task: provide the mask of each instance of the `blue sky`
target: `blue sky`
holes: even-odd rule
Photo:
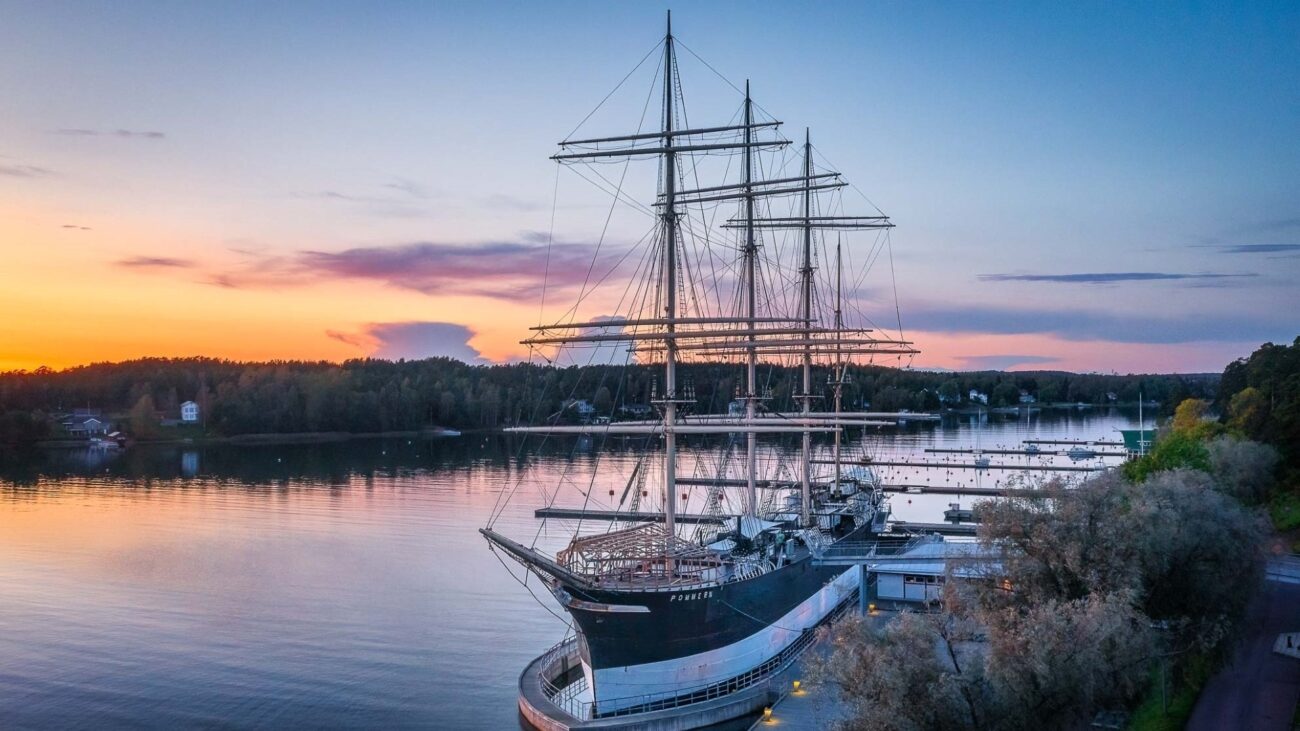
[[[930,336],[919,364],[950,367],[989,362],[1096,370],[1215,370],[1266,340],[1291,340],[1300,330],[1300,22],[1296,3],[818,3],[712,3],[674,7],[674,28],[682,43],[735,83],[751,78],[758,102],[795,132],[810,124],[819,150],[891,216],[903,324]],[[22,251],[62,252],[86,286],[149,288],[156,272],[222,295],[196,294],[188,317],[208,321],[274,303],[285,327],[312,332],[290,343],[269,323],[264,347],[232,355],[338,357],[369,352],[402,354],[393,324],[416,326],[425,350],[430,332],[452,334],[448,352],[508,356],[502,344],[531,325],[505,305],[472,309],[387,274],[365,275],[389,294],[354,315],[333,305],[359,277],[263,293],[229,271],[299,271],[306,255],[335,257],[427,242],[431,258],[448,246],[507,246],[549,226],[556,181],[553,147],[661,37],[664,3],[0,3],[0,206],[14,224],[0,229],[5,282],[51,276]],[[102,352],[51,314],[46,338],[29,330],[0,333],[27,346],[7,355],[10,363],[81,362]],[[735,109],[732,93],[684,51],[682,71],[696,119]],[[599,233],[598,201],[566,178],[560,191],[588,203],[557,211],[557,237],[580,242]],[[139,337],[112,353],[172,352],[182,344]],[[40,313],[41,300],[12,288],[6,306]],[[121,266],[144,257],[182,262],[181,266]],[[640,230],[616,221],[614,237],[633,242]]]

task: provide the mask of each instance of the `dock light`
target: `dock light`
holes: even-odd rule
[[[764,722],[769,724],[772,723],[772,709],[770,706],[764,708],[763,714],[763,718]]]
[[[875,612],[877,608],[875,604],[873,603],[869,603],[868,606],[868,611],[873,613]]]

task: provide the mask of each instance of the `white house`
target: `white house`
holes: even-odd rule
[[[595,407],[591,402],[584,399],[570,399],[565,402],[565,408],[571,410],[583,424],[590,423],[594,416],[596,411]]]
[[[946,541],[936,535],[889,559],[866,569],[875,575],[873,598],[883,606],[900,609],[937,601],[941,598],[949,562],[953,563],[951,575],[960,579],[976,579],[989,578],[997,573],[998,563],[994,554],[986,553],[979,543],[964,541]]]
[[[74,417],[68,420],[65,420],[62,424],[65,430],[70,434],[76,436],[82,436],[101,435],[106,434],[109,430],[109,424],[96,417]]]
[[[181,423],[195,423],[199,421],[199,405],[193,401],[185,401],[180,406]]]
[[[975,389],[971,389],[969,393],[968,400],[972,402],[978,402],[987,406],[988,400],[988,395],[981,392]]]
[[[1019,398],[1019,403],[1024,404],[1032,404],[1036,402],[1036,397],[1028,392],[1028,391],[1021,388]]]

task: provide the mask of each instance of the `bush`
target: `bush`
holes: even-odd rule
[[[1122,468],[1125,477],[1136,483],[1143,482],[1151,475],[1157,472],[1178,469],[1190,469],[1209,472],[1211,468],[1209,453],[1203,443],[1195,436],[1186,432],[1172,431],[1159,438],[1151,452],[1140,458],[1128,461]]]
[[[934,729],[994,729],[1004,731],[1075,728],[1092,714],[1094,708],[1130,700],[1142,686],[1153,644],[1150,627],[1123,597],[1095,595],[1084,599],[1045,603],[1023,614],[1006,615],[991,623],[958,610],[924,615],[905,613],[877,632],[858,617],[838,623],[830,633],[835,650],[829,657],[811,662],[811,677],[838,689],[849,703],[847,718],[835,725],[843,731]]]
[[[995,557],[983,579],[947,583],[941,610],[921,617],[906,614],[876,633],[860,620],[844,623],[832,631],[834,651],[817,665],[816,675],[838,687],[851,709],[840,729],[1025,729],[1077,727],[1099,709],[1126,703],[1138,697],[1159,647],[1209,659],[1221,657],[1237,633],[1260,577],[1258,554],[1263,530],[1258,516],[1244,508],[1205,471],[1176,469],[1151,472],[1145,484],[1134,484],[1111,472],[1069,489],[1057,480],[1030,494],[977,504],[980,541]],[[1250,480],[1270,463],[1265,452],[1232,441],[1214,447],[1227,484]]]
[[[1278,491],[1269,502],[1268,509],[1270,517],[1276,530],[1283,532],[1300,528],[1300,493],[1293,491]]]
[[[1211,470],[1219,490],[1247,504],[1258,504],[1264,500],[1275,484],[1274,474],[1279,458],[1277,450],[1270,446],[1224,435],[1216,438],[1206,444]]]
[[[1125,595],[1151,620],[1166,622],[1180,646],[1194,645],[1207,650],[1218,647],[1221,640],[1235,631],[1260,575],[1256,552],[1263,535],[1261,520],[1218,489],[1210,474],[1182,469],[1154,473],[1146,483],[1136,486],[1111,473],[1070,489],[1056,483],[1030,496],[977,504],[979,535],[985,546],[999,554],[1001,567],[1016,591],[1004,592],[988,581],[973,585],[986,611],[1024,611],[1043,602],[1080,599],[1095,594]]]
[[[1245,617],[1247,603],[1259,585],[1262,571],[1259,552],[1265,533],[1262,518],[1219,490],[1209,475],[1189,469],[1159,473],[1141,485],[1127,487],[1130,510],[1119,519],[1143,587],[1139,605],[1150,619],[1168,624],[1170,641],[1179,648],[1194,647],[1207,655],[1224,651]]]

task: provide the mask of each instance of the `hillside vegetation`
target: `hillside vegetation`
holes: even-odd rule
[[[0,441],[41,438],[50,414],[87,406],[124,418],[149,411],[175,416],[183,400],[199,402],[206,431],[215,435],[336,431],[353,433],[418,429],[433,425],[473,429],[572,417],[563,408],[569,398],[590,400],[598,414],[617,416],[619,406],[649,403],[663,376],[656,366],[595,366],[558,368],[534,364],[472,365],[444,357],[410,361],[354,360],[339,363],[299,361],[248,363],[203,358],[151,359],[105,363],[54,371],[49,369],[0,373]],[[1015,405],[1024,391],[1042,402],[1088,403],[1136,402],[1140,392],[1147,399],[1172,404],[1188,397],[1213,398],[1216,379],[1212,376],[1104,375],[1051,372],[995,372],[941,373],[881,367],[854,367],[845,394],[845,404],[885,411],[937,409],[942,405],[965,406],[971,389],[987,394],[990,407]],[[743,387],[743,367],[733,364],[685,364],[678,370],[682,393],[693,395],[698,412],[722,412]],[[796,369],[765,365],[760,372],[770,410],[796,409],[792,396],[799,382]],[[819,368],[812,382],[825,386],[829,373]]]

